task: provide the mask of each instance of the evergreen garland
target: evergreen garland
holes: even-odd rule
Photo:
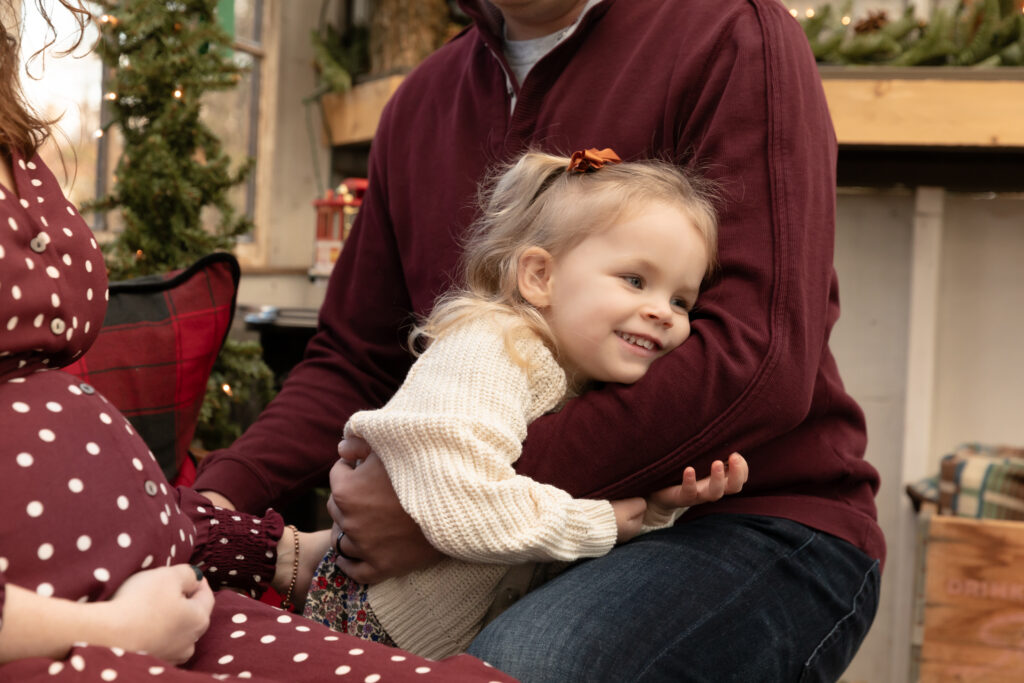
[[[104,249],[110,279],[118,280],[184,268],[211,252],[232,249],[238,237],[254,227],[247,216],[238,216],[228,197],[229,190],[243,182],[253,166],[250,158],[233,170],[217,136],[200,119],[202,97],[207,92],[234,88],[240,80],[241,70],[230,58],[231,39],[216,20],[217,0],[96,0],[105,13],[99,20],[101,35],[96,49],[109,73],[109,91],[105,95],[112,114],[103,131],[114,125],[122,134],[123,144],[112,192],[84,206],[83,211],[119,210],[125,227]],[[226,446],[241,433],[240,419],[246,410],[258,412],[274,395],[274,375],[263,360],[259,343],[227,339],[210,376],[196,434],[206,449]],[[202,210],[213,207],[220,216],[214,231],[203,228]]]
[[[968,3],[962,0],[955,7],[937,6],[928,21],[916,18],[913,7],[908,7],[900,18],[890,21],[884,11],[872,13],[866,18],[854,23],[849,16],[850,2],[844,3],[838,11],[831,5],[824,5],[811,16],[799,19],[818,63],[841,65],[877,65],[894,66],[941,65],[987,67],[1024,65],[1024,16],[1019,3],[1012,0],[976,0]]]

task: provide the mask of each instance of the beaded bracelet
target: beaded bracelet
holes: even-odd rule
[[[286,528],[291,529],[294,543],[294,552],[292,574],[290,583],[286,594],[281,603],[281,607],[290,611],[294,606],[294,602],[292,600],[299,569],[299,535],[297,529],[294,525],[289,524]]]

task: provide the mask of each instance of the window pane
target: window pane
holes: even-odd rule
[[[260,28],[259,15],[262,4],[262,0],[234,0],[234,19],[235,29],[234,36],[239,39],[259,44],[262,38]]]
[[[224,153],[231,157],[233,170],[250,157],[256,157],[257,85],[260,60],[244,52],[236,51],[233,56],[234,61],[245,69],[237,86],[231,90],[206,93],[203,103],[202,119],[221,140]],[[247,182],[231,190],[230,194],[232,203],[240,214],[252,215],[255,168],[252,170]],[[220,217],[211,214],[204,217],[204,222],[211,228]]]
[[[21,79],[26,98],[40,115],[46,118],[60,118],[52,137],[40,152],[41,157],[54,173],[70,200],[76,205],[95,197],[97,146],[95,134],[100,124],[101,85],[102,69],[100,59],[89,50],[98,37],[95,28],[89,25],[83,42],[72,55],[56,57],[72,45],[79,29],[71,14],[58,5],[51,7],[51,18],[56,34],[57,41],[39,56],[33,57],[53,37],[34,2],[24,2],[21,38]]]

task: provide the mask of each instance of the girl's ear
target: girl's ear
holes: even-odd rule
[[[517,272],[517,281],[519,292],[524,299],[538,309],[542,309],[550,305],[551,291],[553,258],[547,250],[534,246],[527,248],[519,258]]]

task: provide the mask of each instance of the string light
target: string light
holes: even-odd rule
[[[109,101],[114,101],[116,100],[118,96],[116,92],[110,91],[112,92],[109,92],[104,95],[104,99],[108,100]]]
[[[100,17],[99,21],[103,24],[109,24],[114,27],[116,27],[118,23],[117,17],[109,14],[105,14]]]
[[[228,383],[224,383],[221,388],[224,393],[228,396],[233,398],[233,391],[231,387]]]
[[[807,18],[813,18],[815,14],[815,12],[813,8],[809,8],[806,10],[806,14]]]
[[[852,20],[850,16],[843,16],[841,20],[842,25],[847,26],[851,23]]]
[[[104,135],[104,131],[101,129],[96,129],[93,134],[93,137],[97,139],[102,138]]]
[[[790,9],[789,12],[792,15],[795,19],[798,15],[798,11],[795,9]]]
[[[182,89],[178,88],[173,91],[173,97],[176,99],[181,99],[183,95]]]

